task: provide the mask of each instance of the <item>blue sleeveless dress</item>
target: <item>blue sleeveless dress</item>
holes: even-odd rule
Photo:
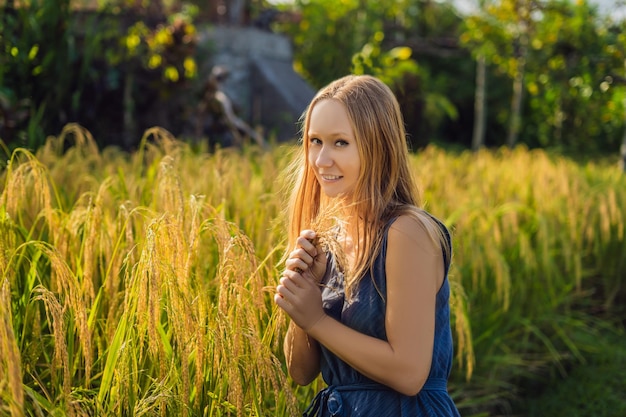
[[[321,345],[321,370],[323,378],[328,387],[320,391],[304,413],[303,417],[461,417],[447,390],[447,380],[451,370],[453,347],[450,325],[448,269],[450,262],[444,251],[444,263],[445,277],[443,283],[436,296],[436,317],[434,345],[430,374],[422,390],[416,396],[406,396],[366,377],[347,364]],[[362,333],[381,339],[386,340],[385,321],[385,303],[380,294],[386,295],[386,282],[385,265],[388,228],[395,218],[387,226],[381,250],[374,263],[373,276],[368,272],[361,280],[349,304],[345,299],[344,292],[343,274],[336,268],[332,255],[329,257],[327,270],[322,282],[324,286],[322,291],[323,307],[329,316]],[[450,236],[446,228],[440,223],[450,246]]]

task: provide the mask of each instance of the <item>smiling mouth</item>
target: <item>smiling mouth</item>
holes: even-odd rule
[[[330,175],[321,175],[321,178],[326,181],[330,181],[337,180],[342,178],[342,176]]]

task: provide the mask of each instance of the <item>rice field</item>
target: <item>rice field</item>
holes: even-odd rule
[[[146,132],[137,151],[128,154],[112,148],[99,150],[87,130],[71,124],[57,137],[53,137],[34,154],[20,148],[9,155],[0,173],[0,416],[294,416],[307,405],[322,382],[297,388],[285,374],[281,345],[287,322],[271,302],[286,244],[283,213],[287,182],[282,174],[296,146],[284,144],[265,152],[251,146],[239,151],[225,149],[209,153],[202,145],[185,143],[156,128]],[[594,339],[602,327],[610,327],[625,297],[626,245],[626,178],[617,165],[581,164],[540,151],[522,149],[456,153],[430,147],[412,157],[426,207],[453,230],[452,307],[456,357],[449,388],[463,415],[484,415],[503,409],[518,395],[517,384],[551,372],[567,375],[567,363],[582,362],[594,349]]]

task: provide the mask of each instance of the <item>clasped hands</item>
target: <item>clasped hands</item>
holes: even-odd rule
[[[321,292],[319,285],[326,271],[326,255],[321,246],[313,244],[316,234],[311,230],[303,230],[296,242],[296,247],[290,254],[285,263],[286,268],[281,277],[274,296],[275,303],[288,314],[294,323],[307,332],[325,316],[322,304]]]

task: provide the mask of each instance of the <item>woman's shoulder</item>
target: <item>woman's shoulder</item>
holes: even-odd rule
[[[388,224],[387,238],[388,242],[397,242],[400,244],[413,244],[418,245],[423,249],[429,250],[433,249],[440,253],[443,252],[445,266],[448,267],[451,257],[452,245],[450,232],[443,222],[433,215],[425,210],[415,207],[411,207],[397,214]]]
[[[429,220],[416,214],[408,213],[404,213],[395,217],[389,224],[387,235],[387,240],[399,240],[408,243],[412,242],[416,244],[422,243],[426,237],[429,240],[430,235],[429,230],[433,227],[428,224]]]
[[[449,235],[449,231],[443,222],[434,215],[424,209],[413,206],[404,206],[393,215],[388,223],[387,222],[388,227],[400,228],[405,227],[412,228],[416,227],[425,229],[427,232],[437,228],[439,232]]]

